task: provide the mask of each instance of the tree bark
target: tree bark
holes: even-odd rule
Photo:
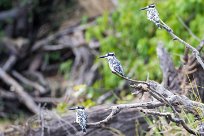
[[[145,133],[145,132],[148,128],[148,126],[144,118],[139,112],[134,109],[128,109],[121,112],[114,117],[111,121],[104,125],[100,127],[92,126],[88,126],[87,128],[87,132],[85,133],[82,132],[80,126],[76,123],[74,123],[75,119],[75,113],[71,112],[67,115],[61,118],[61,122],[60,120],[55,118],[50,121],[45,121],[46,126],[45,126],[43,130],[41,125],[38,129],[31,128],[33,127],[27,127],[27,132],[23,135],[30,136],[39,136],[43,133],[48,136],[70,136],[72,135],[77,136],[81,135],[92,136],[99,136],[103,135],[104,136],[123,135],[128,136],[141,135]],[[88,116],[88,123],[95,122],[102,120],[107,117],[110,113],[111,111],[108,106],[97,106],[87,110]],[[32,124],[28,123],[29,125],[30,126]],[[44,130],[44,132],[41,131]]]

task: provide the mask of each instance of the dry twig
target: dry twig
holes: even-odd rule
[[[186,48],[190,49],[200,65],[201,65],[204,70],[204,64],[202,59],[198,50],[191,45],[180,38],[175,34],[174,33],[173,31],[169,31],[169,29],[173,30],[171,28],[160,19],[161,21],[164,25],[161,26],[173,37],[173,40],[177,40],[181,43],[185,45]]]

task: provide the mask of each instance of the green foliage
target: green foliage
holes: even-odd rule
[[[67,112],[68,107],[67,109],[68,105],[68,104],[64,102],[60,102],[62,103],[57,104],[57,106],[55,110],[59,113],[62,113],[60,114]]]
[[[83,16],[81,20],[81,24],[86,24],[88,21],[88,16]]]
[[[60,64],[59,72],[64,75],[64,78],[67,79],[69,75],[71,69],[72,61],[71,60],[67,60],[67,61]]]
[[[147,73],[149,73],[150,79],[161,81],[161,72],[159,66],[159,62],[156,53],[156,48],[159,41],[162,41],[167,49],[171,54],[175,64],[177,65],[180,64],[180,58],[183,53],[184,49],[184,45],[172,40],[171,36],[163,29],[159,29],[151,22],[147,20],[145,11],[140,11],[139,9],[153,2],[145,0],[144,1],[132,0],[125,1],[121,0],[118,7],[112,14],[106,13],[101,17],[97,19],[97,25],[89,29],[86,33],[86,38],[89,42],[92,39],[96,39],[101,43],[100,50],[101,54],[105,54],[108,52],[114,52],[123,65],[126,76],[130,72],[132,67],[135,66],[137,67],[132,77],[142,80],[146,79]],[[172,28],[177,35],[194,46],[196,46],[200,43],[194,39],[180,22],[179,23],[178,17],[180,17],[192,31],[196,35],[200,38],[204,38],[204,28],[203,24],[204,20],[203,16],[204,12],[203,11],[204,1],[200,0],[191,0],[187,2],[184,0],[175,1],[177,0],[169,0],[167,1],[158,1],[156,4],[162,20]],[[101,73],[104,78],[103,84],[107,89],[114,88],[119,84],[120,79],[111,73],[105,60],[95,60],[103,63],[103,68],[101,69]]]
[[[60,53],[58,52],[53,52],[51,53],[46,53],[45,56],[45,61],[48,65],[49,64],[53,61],[58,61],[60,57]]]
[[[86,100],[79,104],[79,105],[83,105],[87,108],[91,107],[96,105],[96,103],[90,99],[88,99]]]

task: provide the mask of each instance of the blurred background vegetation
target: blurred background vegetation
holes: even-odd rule
[[[131,0],[129,1],[119,1],[119,4],[116,10],[111,13],[106,12],[103,16],[97,19],[98,25],[89,29],[86,33],[86,39],[89,40],[93,38],[99,40],[101,44],[100,51],[101,54],[104,54],[108,52],[115,52],[115,53],[124,66],[125,72],[127,74],[132,70],[130,69],[136,67],[134,75],[131,76],[144,81],[148,72],[150,75],[150,79],[161,81],[161,73],[159,68],[159,64],[156,53],[156,47],[159,41],[165,42],[165,46],[172,55],[173,60],[177,66],[180,62],[181,54],[185,47],[172,40],[168,33],[163,30],[158,29],[155,25],[146,19],[146,13],[139,10],[142,6],[143,7],[153,2],[145,1]],[[188,2],[182,0],[178,2],[171,0],[164,1],[155,1],[158,10],[160,14],[161,19],[169,25],[174,31],[178,35],[186,41],[190,43],[196,47],[204,37],[203,32],[203,9],[202,7],[204,3],[203,1],[196,1],[192,0]],[[110,81],[115,81],[117,77],[109,74],[108,66],[104,63],[104,69],[102,70],[105,80],[106,78],[105,87],[117,86]],[[183,25],[180,20],[188,26],[193,33],[195,33],[199,40],[190,35]],[[108,85],[109,82],[112,85]],[[104,34],[106,36],[104,39]]]
[[[93,38],[100,41],[100,54],[105,54],[108,52],[114,52],[123,65],[125,73],[128,74],[133,68],[134,72],[130,77],[141,80],[146,80],[148,73],[151,80],[155,80],[161,82],[162,77],[158,59],[156,53],[156,48],[160,40],[164,43],[165,47],[170,53],[174,61],[174,64],[178,67],[181,62],[183,53],[185,48],[184,46],[176,41],[173,41],[172,39],[166,31],[157,28],[153,23],[146,19],[146,12],[138,10],[145,6],[154,2],[156,5],[161,18],[165,23],[171,27],[176,34],[189,43],[195,47],[198,46],[201,40],[204,39],[204,23],[203,25],[204,19],[203,17],[204,13],[204,1],[189,0],[188,2],[184,0],[177,1],[175,0],[168,0],[152,1],[146,0],[142,1],[136,0],[132,0],[126,1],[120,0],[116,9],[112,12],[105,12],[102,17],[97,18],[97,25],[91,28],[87,31],[85,36],[88,41]],[[96,62],[103,62],[103,67],[99,70],[103,76],[103,81],[97,81],[94,85],[95,89],[103,87],[109,90],[119,85],[120,79],[114,75],[111,74],[106,61],[96,59]],[[186,27],[187,26],[197,37],[192,36]],[[101,87],[98,87],[100,83]]]
[[[138,10],[148,5],[148,4],[155,3],[161,19],[168,25],[170,26],[177,35],[195,47],[204,39],[204,0],[153,0],[155,1],[147,0],[118,0],[114,6],[108,10],[103,10],[102,14],[96,18],[96,25],[93,26],[87,29],[85,33],[85,38],[87,42],[94,40],[99,41],[100,45],[98,55],[93,62],[100,65],[99,72],[101,76],[100,80],[96,80],[92,86],[80,85],[75,85],[75,90],[79,90],[82,89],[86,91],[83,95],[84,99],[78,103],[87,107],[96,105],[96,101],[101,95],[118,87],[125,82],[110,72],[107,62],[98,58],[98,56],[111,52],[115,52],[116,56],[120,60],[126,74],[134,79],[145,80],[149,74],[150,80],[162,81],[162,74],[159,65],[159,61],[156,54],[156,48],[159,41],[162,41],[174,60],[174,64],[178,67],[181,62],[182,55],[185,49],[183,45],[173,40],[166,31],[159,29],[151,22],[146,17],[146,12]],[[94,10],[87,12],[83,12],[86,8],[82,10],[77,6],[80,1],[68,0],[69,1],[45,0],[38,0],[34,1],[26,0],[19,0],[14,2],[10,0],[0,0],[0,11],[8,10],[14,7],[14,5],[23,5],[27,3],[31,3],[33,11],[28,14],[29,18],[27,24],[34,26],[29,30],[23,30],[16,33],[8,34],[5,28],[9,23],[15,23],[9,18],[4,22],[0,22],[0,36],[2,37],[9,36],[13,38],[22,37],[31,39],[31,44],[38,40],[43,38],[57,31],[66,27],[75,25],[79,22],[79,24],[86,24],[89,18],[95,16]],[[70,78],[70,74],[74,59],[62,60],[60,52],[49,52],[44,55],[43,58],[47,63],[60,62],[60,66],[57,73],[62,78],[66,80]],[[135,99],[129,92],[131,88],[126,88],[121,92],[120,97],[113,95],[118,101],[115,103],[120,103]],[[59,104],[56,110],[60,111],[67,107],[62,104]],[[112,103],[112,98],[110,98],[109,103]],[[3,50],[0,46],[0,52]],[[31,35],[36,32],[35,36]]]

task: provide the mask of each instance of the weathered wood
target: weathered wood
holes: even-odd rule
[[[180,87],[179,82],[175,82],[173,81],[177,80],[178,71],[175,68],[172,60],[170,56],[163,46],[163,43],[161,42],[159,42],[157,48],[157,55],[160,61],[160,65],[163,75],[163,83],[164,87],[168,88],[168,89],[180,91],[179,90]]]
[[[185,54],[184,63],[185,64],[181,64],[179,68],[176,69],[170,56],[163,46],[162,43],[159,43],[157,49],[157,54],[160,60],[160,65],[163,75],[163,83],[164,87],[177,93],[184,94],[188,93],[192,94],[193,91],[196,95],[197,93],[197,89],[198,89],[201,100],[204,101],[204,90],[203,86],[204,82],[204,71],[200,64],[199,64],[194,56],[187,54]],[[201,50],[203,45],[203,40],[198,47],[199,52]]]
[[[82,135],[91,136],[97,136],[95,135],[102,136],[100,135],[108,136],[119,135],[118,131],[126,136],[132,136],[140,134],[141,136],[148,128],[148,126],[145,120],[141,114],[137,111],[133,109],[127,109],[118,114],[115,118],[105,125],[101,127],[89,126],[88,127],[86,134],[83,134],[78,124],[74,123],[75,119],[75,113],[71,112],[67,115],[62,118],[61,117],[61,121],[58,119],[54,118],[50,121],[44,123],[48,125],[45,125],[44,132],[45,135],[56,136],[73,136],[71,135],[78,136]],[[105,119],[111,111],[108,106],[97,106],[87,110],[88,116],[88,122],[95,122]],[[31,128],[27,128],[27,133],[24,135],[29,136],[41,136],[42,132],[41,133],[42,128],[35,129],[30,127]]]

